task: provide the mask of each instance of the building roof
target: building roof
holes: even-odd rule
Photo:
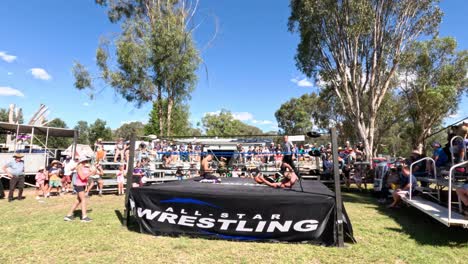
[[[18,124],[12,124],[5,122],[0,122],[0,134],[32,134],[34,130],[34,135],[47,135],[50,137],[69,137],[73,138],[76,132],[77,136],[79,132],[73,129],[59,128],[51,127],[37,126]]]

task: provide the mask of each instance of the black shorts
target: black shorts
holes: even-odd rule
[[[85,187],[87,186],[78,186],[74,185],[74,191],[78,193],[80,192],[84,192],[85,191]]]

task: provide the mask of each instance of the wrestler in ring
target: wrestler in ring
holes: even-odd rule
[[[213,155],[211,154],[207,154],[203,159],[201,162],[200,177],[204,180],[212,180],[218,183],[222,181],[217,177],[213,175],[214,171],[211,167],[210,164],[213,158]]]
[[[260,184],[265,184],[271,187],[276,188],[291,188],[297,182],[298,178],[293,169],[288,163],[283,162],[280,168],[280,172],[278,172],[273,176],[264,177],[262,173],[257,170],[252,173],[256,182]]]

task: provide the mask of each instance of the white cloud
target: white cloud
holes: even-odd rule
[[[259,120],[255,119],[253,114],[248,112],[233,112],[232,115],[234,119],[238,120],[243,122],[250,123],[257,125],[269,125],[273,124],[273,121],[267,120]],[[222,112],[219,110],[217,111],[204,113],[204,116],[211,115],[218,115]]]
[[[16,60],[17,57],[13,55],[7,54],[7,52],[1,51],[0,52],[0,59],[4,60],[6,62],[10,63]]]
[[[222,112],[219,110],[218,111],[212,112],[208,112],[204,113],[204,116],[211,115],[218,115]]]
[[[252,122],[254,124],[262,125],[266,125],[273,124],[273,122],[269,120],[257,120],[253,119]]]
[[[7,72],[7,75],[11,76],[12,74],[13,76],[13,72]]]
[[[300,87],[312,87],[313,85],[311,81],[310,81],[306,78],[300,79],[299,81],[299,78],[295,78],[291,79],[291,81],[292,82],[299,86]]]
[[[83,106],[88,107],[89,105],[89,103],[88,102],[85,102],[84,101]]]
[[[47,71],[41,68],[31,68],[30,71],[34,78],[44,80],[50,80],[52,78],[47,72]]]
[[[232,114],[235,120],[236,119],[242,121],[246,121],[253,120],[253,115],[251,113],[247,112],[235,112],[237,113],[232,113]]]
[[[24,94],[20,91],[16,89],[9,87],[0,87],[0,96],[15,96],[24,97]]]

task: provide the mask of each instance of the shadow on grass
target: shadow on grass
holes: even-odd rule
[[[375,205],[370,209],[375,209],[382,214],[391,217],[401,228],[384,228],[390,231],[407,234],[418,243],[422,245],[442,246],[461,247],[466,247],[468,239],[468,229],[464,229],[460,227],[448,227],[415,208],[402,205],[401,209],[389,209],[384,205],[378,204],[377,199],[372,196],[370,192],[351,192],[353,193],[343,192],[343,198],[344,202],[349,203],[370,204]]]
[[[81,219],[83,214],[82,215],[82,211],[81,209],[77,209],[79,210],[75,210],[73,213],[73,216]],[[86,212],[89,213],[93,211],[93,209],[87,209]]]
[[[125,219],[124,212],[123,212],[120,210],[116,210],[114,211],[122,227],[126,228],[130,231],[134,232],[141,233],[141,232],[140,228],[138,224],[134,219],[134,217],[130,217],[130,218],[126,220],[128,221],[126,225],[125,223]]]

